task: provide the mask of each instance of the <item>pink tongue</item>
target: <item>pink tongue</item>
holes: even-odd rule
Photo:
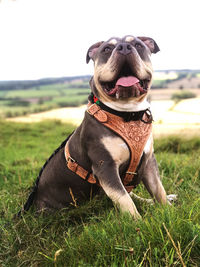
[[[118,86],[129,87],[134,85],[135,84],[139,82],[139,81],[136,77],[132,76],[127,76],[129,77],[122,77],[117,80],[116,85]]]

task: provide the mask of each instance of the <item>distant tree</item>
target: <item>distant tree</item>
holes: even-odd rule
[[[44,102],[43,98],[40,98],[38,102],[38,104],[42,105]]]
[[[184,90],[183,91],[174,93],[173,95],[172,93],[171,99],[175,101],[176,102],[178,102],[183,99],[194,98],[196,97],[196,94],[192,93],[194,92]]]

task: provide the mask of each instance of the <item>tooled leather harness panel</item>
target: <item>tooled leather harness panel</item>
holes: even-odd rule
[[[144,112],[142,118],[139,120],[134,120],[126,121],[121,117],[104,110],[98,105],[95,103],[93,104],[89,103],[87,111],[89,114],[106,127],[110,129],[121,137],[126,143],[129,148],[130,152],[130,160],[128,168],[124,177],[123,181],[122,181],[127,191],[130,192],[135,186],[128,186],[133,180],[135,173],[140,161],[144,148],[151,133],[152,129],[152,117],[149,122],[149,114]],[[81,177],[91,183],[96,183],[95,177],[76,162],[76,160],[71,157],[69,151],[68,144],[66,144],[65,149],[65,155],[67,163],[67,167]]]

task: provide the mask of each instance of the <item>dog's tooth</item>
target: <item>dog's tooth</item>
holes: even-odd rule
[[[125,89],[123,92],[123,98],[128,98],[129,94],[130,89],[129,91],[129,89]]]
[[[136,97],[140,96],[140,92],[139,89],[136,89],[135,91]]]
[[[133,87],[132,90],[132,97],[133,97],[137,96],[135,94],[136,89],[135,91],[135,87]]]
[[[120,99],[119,98],[120,94],[119,96],[119,91],[117,91],[116,94],[116,99]]]

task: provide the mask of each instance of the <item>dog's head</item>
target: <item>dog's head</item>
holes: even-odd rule
[[[91,81],[91,87],[95,95],[103,102],[117,102],[126,103],[131,101],[140,102],[144,100],[150,88],[152,79],[152,67],[150,59],[151,53],[158,53],[159,48],[155,41],[151,38],[145,37],[134,37],[129,35],[122,38],[111,38],[105,42],[99,42],[91,46],[88,50],[86,60],[88,64],[91,58],[94,62],[94,75]]]

